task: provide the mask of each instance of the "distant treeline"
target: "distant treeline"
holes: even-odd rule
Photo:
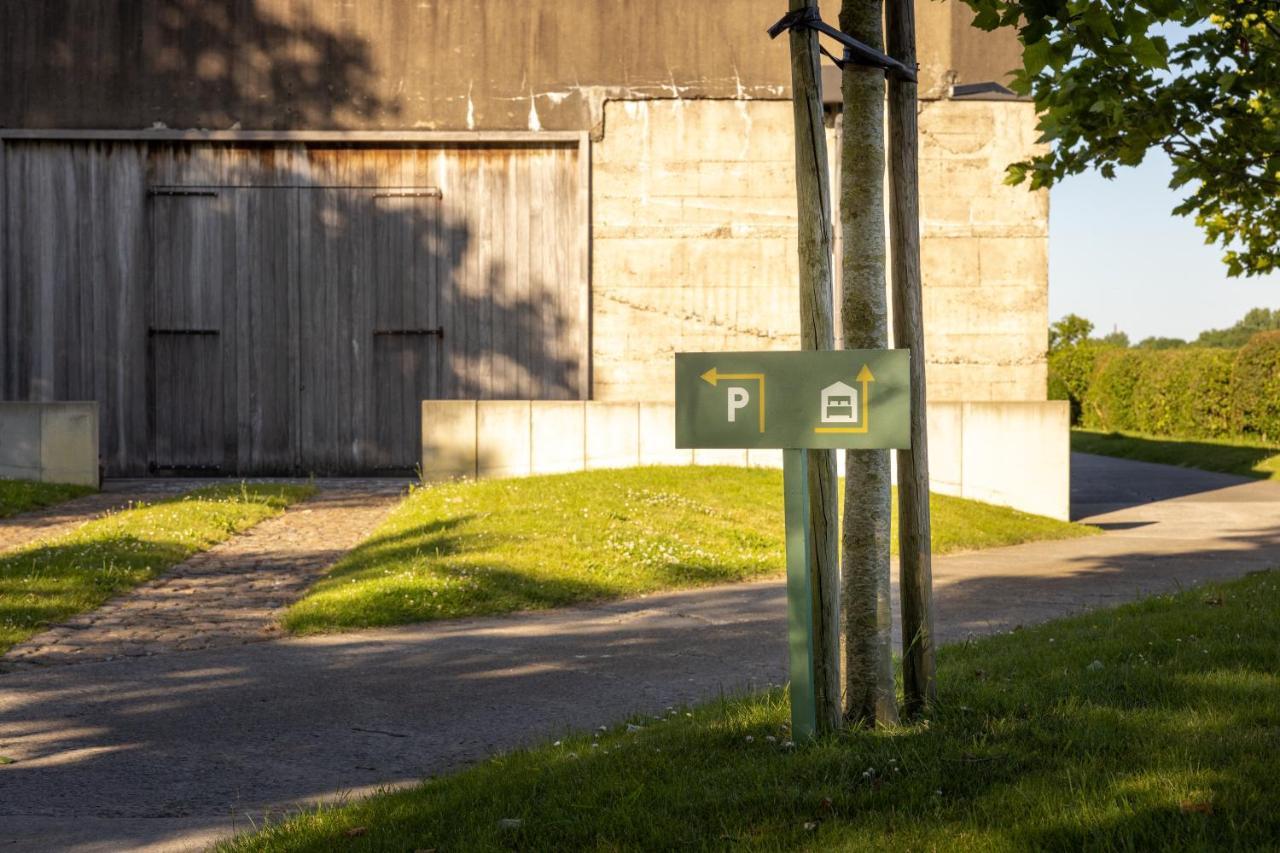
[[[1136,346],[1143,349],[1166,349],[1186,347],[1211,347],[1238,348],[1243,346],[1255,335],[1261,332],[1280,330],[1280,309],[1255,308],[1249,311],[1244,318],[1231,327],[1204,331],[1193,342],[1173,337],[1149,337],[1139,342]]]
[[[1235,336],[1235,328],[1204,333],[1193,345],[1182,342],[1166,348],[1152,345],[1128,348],[1113,340],[1090,338],[1091,324],[1069,316],[1053,326],[1049,359],[1049,398],[1070,400],[1074,423],[1092,429],[1131,431],[1185,438],[1252,438],[1269,441],[1280,440],[1280,331],[1252,331],[1240,338]],[[1260,319],[1261,312],[1280,320],[1280,313],[1257,308],[1246,319]],[[1236,347],[1203,343],[1203,339],[1241,341]]]

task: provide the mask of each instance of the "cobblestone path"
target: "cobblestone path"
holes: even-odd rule
[[[367,485],[323,485],[314,497],[190,559],[142,586],[15,646],[0,659],[0,671],[141,656],[241,644],[277,637],[276,615],[341,556],[369,534],[402,493],[403,483]]]

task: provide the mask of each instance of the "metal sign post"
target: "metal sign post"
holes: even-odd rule
[[[685,448],[783,449],[788,611],[788,636],[793,739],[813,738],[816,726],[814,623],[819,617],[809,540],[809,498],[806,448],[876,449],[909,447],[909,356],[907,350],[846,350],[791,352],[688,353],[676,354],[676,447]]]

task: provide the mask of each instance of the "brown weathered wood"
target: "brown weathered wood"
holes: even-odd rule
[[[841,603],[845,634],[845,719],[869,725],[896,723],[897,713],[891,652],[890,549],[891,477],[888,450],[847,451],[842,555],[843,583]],[[841,141],[840,219],[842,234],[841,319],[844,348],[886,348],[888,341],[885,263],[884,148],[884,73],[847,63],[841,76],[844,108]],[[840,14],[840,29],[876,50],[882,46],[881,0],[844,0]]]
[[[891,75],[888,85],[890,228],[894,345],[911,351],[910,377],[911,449],[897,451],[899,510],[899,592],[902,628],[904,713],[917,716],[936,696],[931,577],[931,553],[924,341],[920,257],[918,164],[917,84]],[[886,0],[887,53],[912,68],[916,65],[915,29],[913,0]]]
[[[801,348],[808,350],[830,350],[833,345],[832,302],[832,234],[830,185],[820,84],[819,53],[816,33],[804,28],[790,31],[790,40],[795,136],[795,161],[798,213],[799,293]],[[838,531],[835,453],[816,449],[808,452],[810,518],[809,522],[814,610],[815,703],[818,734],[838,730],[842,717],[840,674]],[[817,7],[817,0],[790,0],[789,9]]]

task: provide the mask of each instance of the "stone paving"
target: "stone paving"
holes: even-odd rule
[[[368,535],[405,490],[404,481],[339,481],[322,484],[317,495],[182,563],[160,577],[14,647],[0,659],[0,671],[25,669],[219,647],[271,639],[278,635],[277,614],[342,555]]]

